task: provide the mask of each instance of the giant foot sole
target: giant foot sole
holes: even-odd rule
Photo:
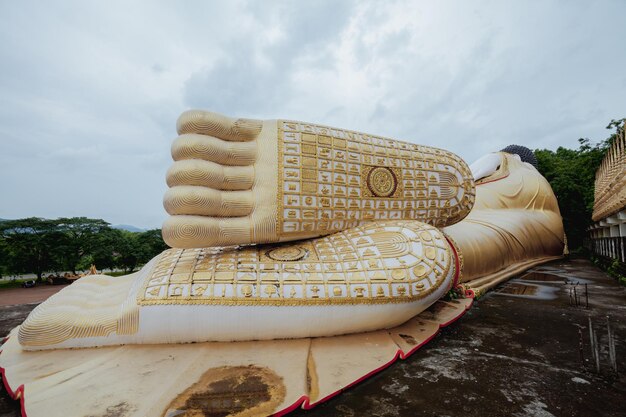
[[[351,228],[370,221],[389,220],[417,220],[439,227],[455,224],[468,214],[474,202],[474,182],[468,166],[460,157],[448,151],[355,132],[298,122],[269,120],[233,119],[213,113],[195,110],[183,113],[177,122],[178,137],[172,145],[173,164],[167,174],[168,189],[164,198],[164,207],[171,216],[163,224],[163,238],[172,247],[187,248],[287,241],[320,236]]]
[[[82,279],[51,297],[34,310],[20,328],[18,341],[27,349],[110,345],[132,343],[175,343],[213,341],[227,341],[328,336],[374,330],[396,326],[427,308],[446,293],[458,278],[460,269],[457,251],[441,231],[432,226],[413,221],[380,221],[308,241],[232,249],[171,249],[164,252],[133,276],[118,278],[101,277]]]

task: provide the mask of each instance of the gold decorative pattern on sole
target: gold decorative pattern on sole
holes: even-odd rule
[[[276,246],[243,247],[232,249],[205,248],[195,249],[170,249],[162,254],[153,271],[147,275],[137,301],[141,305],[164,304],[251,305],[298,305],[375,304],[410,302],[424,297],[436,290],[455,270],[455,260],[450,245],[441,231],[429,225],[412,221],[380,221],[333,234],[325,237]]]
[[[289,240],[348,229],[370,221],[391,220],[418,220],[440,227],[458,222],[468,214],[474,202],[474,185],[471,173],[465,162],[452,152],[349,131],[297,122],[278,121],[279,172],[278,177],[278,230],[281,240]]]

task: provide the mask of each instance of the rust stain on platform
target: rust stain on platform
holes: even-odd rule
[[[163,415],[165,417],[242,417],[263,416],[271,414],[284,400],[286,391],[282,378],[269,369],[255,366],[225,367],[208,369],[197,382],[188,388],[170,403]]]

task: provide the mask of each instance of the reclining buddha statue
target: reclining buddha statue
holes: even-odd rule
[[[459,284],[483,292],[515,271],[563,254],[564,233],[556,199],[547,181],[540,175],[524,147],[486,155],[470,167],[452,152],[350,131],[291,121],[235,119],[204,111],[183,112],[177,123],[178,135],[172,146],[173,164],[168,171],[164,206],[170,216],[163,225],[163,238],[172,247],[154,258],[138,272],[124,277],[87,276],[38,305],[19,329],[18,340],[22,347],[29,350],[127,344],[280,339],[339,335],[395,327],[421,312]]]

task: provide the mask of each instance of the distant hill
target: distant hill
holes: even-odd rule
[[[144,232],[147,230],[145,229],[139,228],[131,225],[127,225],[122,224],[118,225],[112,225],[111,227],[115,229],[125,230],[131,232]]]

